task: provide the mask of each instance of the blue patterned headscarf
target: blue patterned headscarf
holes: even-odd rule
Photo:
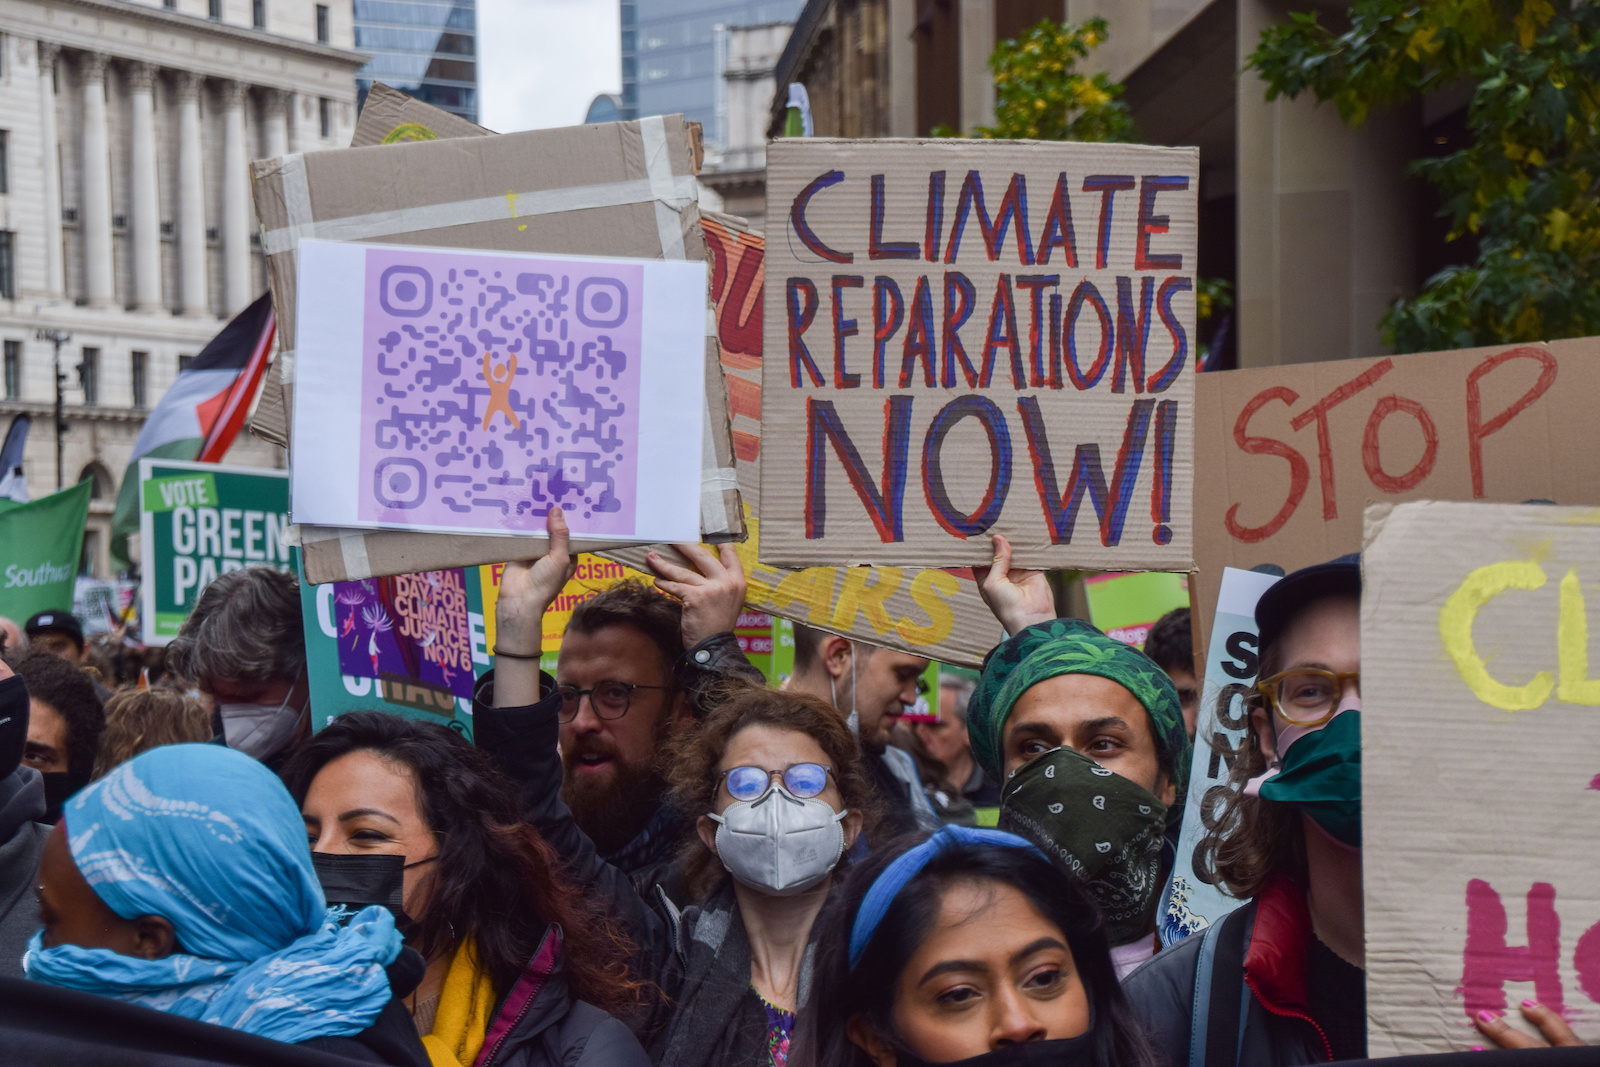
[[[1003,767],[1003,726],[1025,690],[1052,677],[1068,674],[1093,674],[1121,684],[1142,704],[1150,718],[1161,768],[1172,778],[1179,799],[1186,795],[1192,752],[1176,688],[1166,674],[1140,650],[1111,638],[1083,620],[1060,618],[1028,627],[992,650],[985,661],[980,680],[969,703],[967,721],[972,751],[977,762],[998,780]]]
[[[402,941],[387,910],[368,906],[342,927],[328,910],[314,871],[300,812],[278,778],[259,762],[223,745],[187,744],[155,748],[120,766],[69,800],[63,815],[68,844],[80,873],[110,909],[125,919],[154,914],[173,923],[178,949],[155,961],[72,945],[42,948],[42,931],[35,934],[23,962],[28,978],[122,1000],[292,1044],[324,1036],[352,1036],[370,1027],[392,996],[385,968],[401,951]]]

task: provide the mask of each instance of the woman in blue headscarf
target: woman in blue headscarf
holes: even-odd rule
[[[399,1028],[378,1025],[394,994],[388,969],[402,953],[402,941],[388,910],[367,906],[341,926],[339,913],[329,913],[314,871],[300,813],[278,778],[257,761],[224,746],[188,744],[156,748],[124,764],[71,799],[42,853],[39,883],[41,929],[32,940],[23,963],[28,979],[132,1003],[282,1042],[302,1044],[371,1061],[407,1064],[428,1062],[402,1010],[395,1008]]]

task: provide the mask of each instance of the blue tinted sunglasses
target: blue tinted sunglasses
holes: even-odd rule
[[[831,769],[815,763],[796,763],[779,772],[755,766],[740,766],[725,771],[722,776],[730,795],[737,801],[753,801],[765,795],[771,788],[774,778],[781,777],[785,789],[794,796],[801,799],[816,798],[826,787]]]

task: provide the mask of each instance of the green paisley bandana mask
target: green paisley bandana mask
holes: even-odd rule
[[[1114,946],[1132,941],[1151,931],[1161,889],[1160,864],[1166,806],[1144,788],[1072,749],[1064,746],[1041,754],[1022,766],[1003,787],[999,827],[1024,836],[1087,885],[1102,911],[1109,943]]]

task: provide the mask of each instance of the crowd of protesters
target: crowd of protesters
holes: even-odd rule
[[[938,714],[907,722],[929,661],[797,624],[793,675],[769,689],[732,634],[747,590],[736,552],[680,545],[688,567],[651,554],[656,585],[625,581],[574,608],[552,677],[541,670],[543,617],[572,574],[564,518],[551,512],[549,554],[504,568],[496,610],[495,669],[476,685],[470,741],[443,726],[378,712],[346,713],[316,732],[296,579],[263,566],[223,574],[207,588],[164,657],[97,649],[64,610],[0,628],[0,1028],[16,1062],[374,1063],[423,1067],[883,1067],[962,1062],[972,1067],[1294,1065],[1366,1056],[1361,863],[1359,561],[1350,556],[1288,575],[1257,606],[1261,662],[1246,747],[1231,767],[1235,790],[1199,847],[1200,863],[1243,905],[1209,928],[1163,949],[1156,908],[1171,871],[1195,748],[1196,667],[1187,609],[1161,619],[1140,651],[1058,612],[1046,575],[1012,568],[1004,537],[975,577],[1005,633],[975,681],[947,672],[930,700]],[[1576,1043],[1559,1012],[1530,1002],[1520,1010],[1554,1045]],[[1483,1044],[1531,1045],[1501,1018],[1482,1018]]]

